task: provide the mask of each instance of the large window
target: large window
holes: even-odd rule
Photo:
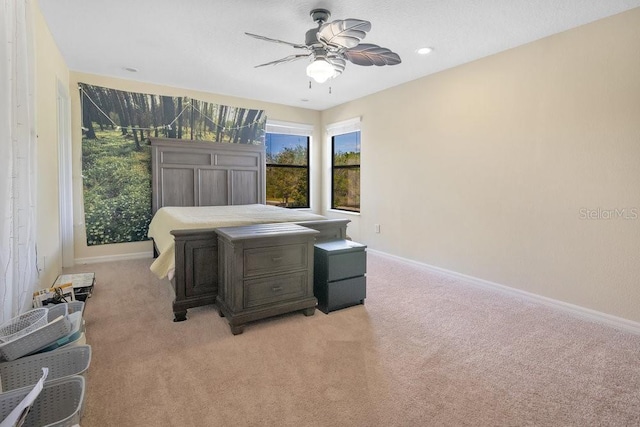
[[[331,205],[332,209],[360,212],[360,131],[347,133],[332,136],[332,184]]]
[[[266,133],[265,139],[266,151],[266,198],[267,204],[290,208],[309,208],[309,136],[272,133]]]

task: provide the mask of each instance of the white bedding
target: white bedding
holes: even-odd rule
[[[252,205],[219,206],[203,207],[163,207],[156,212],[149,226],[148,237],[153,238],[157,249],[160,254],[150,267],[151,271],[159,278],[163,278],[167,276],[172,279],[175,267],[175,257],[174,236],[169,232],[174,230],[216,228],[221,227],[268,223],[325,220],[325,217],[311,213],[259,204]]]

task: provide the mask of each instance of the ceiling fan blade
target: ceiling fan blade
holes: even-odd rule
[[[327,61],[332,65],[335,71],[336,75],[337,75],[341,74],[344,70],[346,66],[346,61],[343,57],[335,55],[328,55],[327,57]]]
[[[250,33],[246,32],[245,33],[245,34],[251,37],[262,40],[278,43],[283,44],[294,47],[294,48],[305,49],[309,49],[307,45],[293,43],[280,40],[267,37]]]
[[[307,54],[290,55],[286,57],[273,61],[254,66],[254,68],[265,67],[263,66],[273,65],[290,62],[303,58],[307,58],[312,54],[310,53],[308,54]]]
[[[343,48],[348,49],[357,46],[371,28],[371,23],[367,21],[355,19],[348,19],[344,20],[338,20],[328,23],[323,24],[318,30],[317,36],[319,41],[324,44],[336,48]]]
[[[351,62],[357,65],[368,66],[374,65],[378,66],[389,65],[396,65],[401,63],[400,56],[389,49],[372,44],[360,44],[343,52],[344,57]]]

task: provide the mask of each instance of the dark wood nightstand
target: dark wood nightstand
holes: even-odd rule
[[[281,223],[219,228],[215,230],[218,236],[219,274],[219,287],[216,301],[221,315],[225,316],[234,335],[242,333],[245,324],[252,321],[293,311],[302,310],[306,316],[313,315],[317,301],[313,294],[313,244],[318,231],[290,223]]]

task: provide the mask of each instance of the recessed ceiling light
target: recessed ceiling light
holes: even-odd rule
[[[424,47],[416,50],[417,53],[421,55],[426,55],[432,52],[433,50],[433,48],[429,47]]]
[[[310,100],[308,99],[304,98],[300,100],[303,102],[307,102]]]
[[[128,71],[133,73],[138,72],[138,69],[130,67],[123,67],[124,70]]]

